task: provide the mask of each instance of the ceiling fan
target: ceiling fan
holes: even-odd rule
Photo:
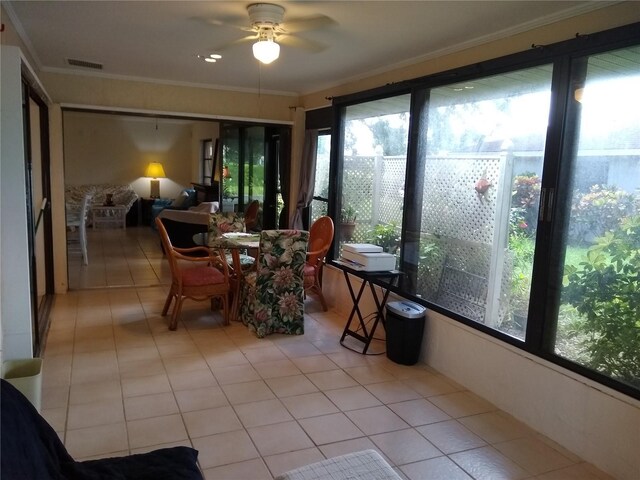
[[[279,57],[280,49],[280,44],[301,48],[314,52],[325,50],[326,45],[296,36],[296,33],[320,28],[335,24],[332,19],[324,15],[318,15],[285,21],[284,19],[285,9],[279,5],[267,3],[256,3],[248,5],[247,10],[251,27],[231,25],[242,30],[252,32],[252,34],[233,42],[229,45],[253,41],[253,53],[255,58],[265,64],[271,63]],[[224,22],[216,21],[217,25],[229,25]]]

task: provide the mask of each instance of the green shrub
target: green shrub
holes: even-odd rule
[[[587,252],[587,260],[577,267],[570,265],[565,266],[566,285],[563,291],[563,301],[575,307],[585,321],[579,325],[586,337],[581,343],[589,357],[588,366],[640,388],[640,216],[623,218],[616,230],[605,232]]]
[[[369,231],[368,238],[370,242],[376,245],[382,246],[385,252],[395,253],[399,247],[400,243],[400,232],[396,223],[390,223],[388,224],[378,224]]]
[[[512,212],[517,212],[518,222],[514,225],[524,233],[532,235],[535,230],[537,222],[538,208],[541,186],[541,180],[539,176],[532,172],[528,172],[514,177],[513,181],[511,205]]]
[[[576,192],[572,201],[571,214],[571,222],[569,234],[570,241],[583,244],[591,242],[594,238],[602,236],[606,232],[616,229],[620,218],[634,214],[634,196],[613,186],[601,185],[593,185],[588,193]]]

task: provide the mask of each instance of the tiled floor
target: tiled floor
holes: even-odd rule
[[[383,356],[364,356],[345,349],[337,343],[345,320],[333,312],[322,313],[313,299],[307,299],[304,336],[275,335],[258,340],[241,323],[223,327],[219,312],[209,313],[206,303],[187,302],[177,331],[169,332],[166,318],[159,316],[168,288],[161,286],[80,290],[56,297],[51,327],[44,356],[43,414],[62,437],[72,456],[81,459],[128,454],[171,445],[189,445],[199,450],[199,463],[207,479],[270,479],[283,471],[332,456],[373,447],[406,479],[594,479],[605,479],[609,477],[454,382],[423,365],[408,367],[395,364]],[[125,236],[153,251],[153,237],[129,229]],[[164,276],[157,251],[147,255],[160,282]]]

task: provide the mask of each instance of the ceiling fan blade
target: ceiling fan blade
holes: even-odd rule
[[[277,42],[283,45],[292,47],[296,48],[300,48],[314,53],[318,53],[326,49],[327,45],[314,41],[294,36],[288,35],[282,35],[277,38]]]
[[[330,18],[324,15],[314,15],[314,16],[295,18],[297,19],[286,20],[281,24],[281,28],[287,33],[294,33],[318,29],[333,25],[337,25],[337,22]]]
[[[231,19],[210,18],[196,17],[192,17],[191,20],[197,21],[201,23],[204,23],[210,26],[221,27],[227,27],[249,32],[253,31],[252,27],[247,25],[245,20],[239,17]]]
[[[238,39],[233,41],[217,47],[214,49],[211,50],[213,51],[224,51],[224,50],[234,46],[252,41],[257,41],[258,37],[257,33],[252,35],[249,35]]]

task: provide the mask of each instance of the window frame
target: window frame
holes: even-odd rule
[[[563,168],[562,160],[570,147],[571,109],[569,100],[572,94],[571,73],[576,63],[591,55],[640,44],[640,22],[589,35],[578,35],[573,39],[549,45],[535,45],[529,50],[431,75],[347,95],[333,98],[333,118],[328,213],[336,221],[341,210],[344,131],[345,116],[347,107],[376,100],[411,93],[411,102],[405,185],[405,195],[417,205],[422,205],[422,182],[425,167],[418,160],[422,155],[418,132],[424,129],[425,118],[420,106],[427,104],[430,91],[434,88],[552,63],[551,104],[543,160],[540,206],[540,218],[536,237],[529,308],[525,339],[521,340],[479,323],[412,294],[412,285],[404,283],[392,288],[394,292],[499,340],[635,398],[640,399],[640,390],[562,357],[554,353],[556,315],[563,272],[563,244],[559,241],[567,227],[565,218],[570,207],[567,196],[571,194],[563,188],[571,169]],[[400,269],[412,277],[415,262],[409,262],[407,244],[416,240],[408,237],[410,231],[418,231],[421,209],[404,209],[402,221]],[[336,241],[327,258],[336,259],[339,253]]]

